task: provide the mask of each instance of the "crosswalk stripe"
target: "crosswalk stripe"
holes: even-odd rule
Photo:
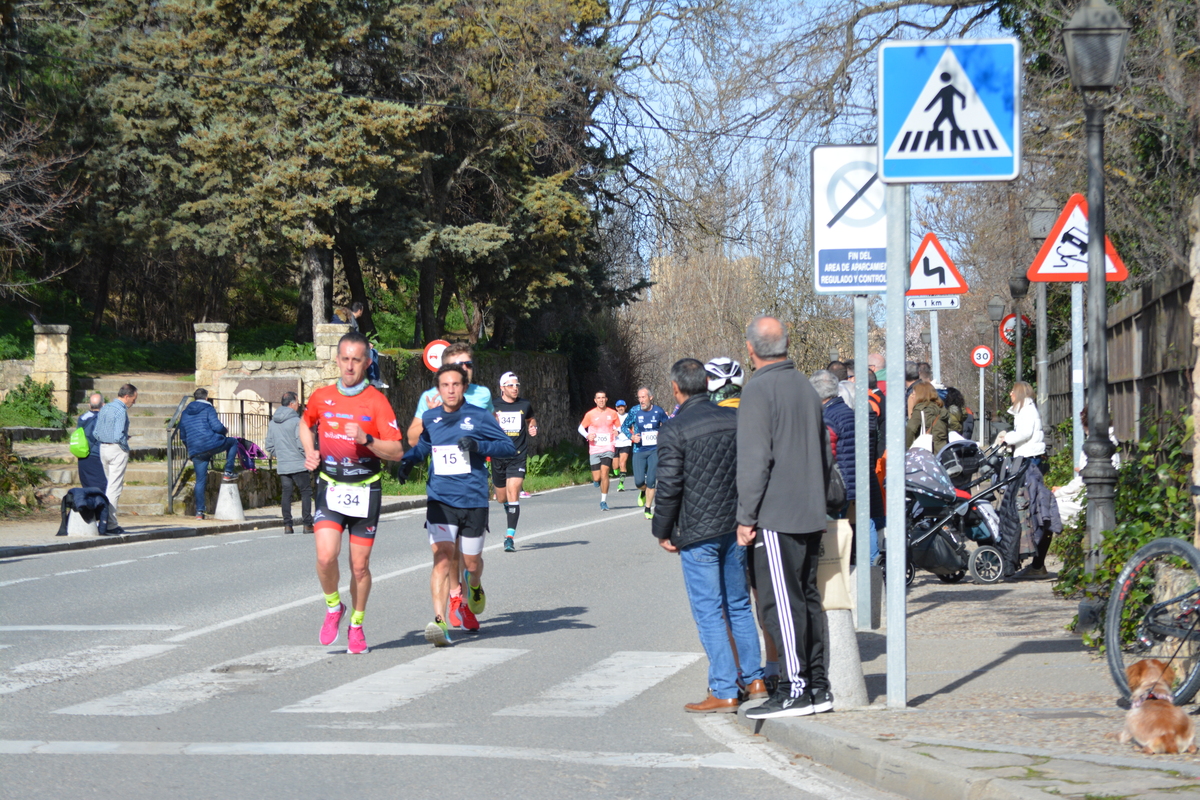
[[[599,716],[627,701],[693,663],[702,656],[698,653],[621,651],[599,662],[589,670],[548,689],[533,702],[506,708],[494,713],[500,716],[546,717],[586,717]]]
[[[522,649],[457,647],[439,650],[410,662],[380,671],[275,711],[288,713],[369,713],[385,711],[474,676],[480,672],[528,652]]]
[[[286,671],[310,665],[330,656],[336,651],[320,646],[281,646],[221,663],[200,671],[175,676],[149,685],[58,710],[52,713],[74,715],[145,716],[169,714],[207,701],[225,693],[236,690]]]
[[[569,763],[582,765],[633,768],[733,769],[746,770],[760,768],[745,757],[727,752],[692,754],[583,751],[458,744],[370,742],[366,741],[326,742],[136,742],[0,740],[0,755],[40,755],[231,756],[384,756],[446,759],[480,758]]]
[[[35,686],[74,678],[133,661],[158,655],[174,649],[177,645],[139,645],[127,646],[103,645],[55,657],[32,662],[14,667],[5,672],[0,672],[0,694],[6,694]]]

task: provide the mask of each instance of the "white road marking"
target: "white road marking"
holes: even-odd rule
[[[46,659],[16,666],[5,672],[0,672],[0,694],[12,693],[27,688],[77,677],[144,658],[155,656],[174,649],[175,645],[146,645],[120,646],[106,645],[69,653],[64,656]]]
[[[78,625],[72,624],[63,624],[61,625],[12,625],[0,626],[0,632],[81,632],[104,631],[166,631],[177,630],[183,627],[179,625],[149,624]]]
[[[215,549],[219,547],[219,545],[204,545],[206,546],[201,546],[190,548],[191,551],[205,550],[210,549]]]
[[[317,602],[324,602],[324,595],[316,594],[294,601],[201,628],[169,638],[163,641],[176,643],[276,614]],[[546,531],[522,536],[522,542],[597,524],[607,523],[619,519],[644,513],[640,509],[622,514],[608,514],[602,518]],[[376,585],[386,580],[416,571],[430,569],[430,561],[424,560],[417,564],[378,576],[373,576],[372,584]],[[483,548],[485,552],[500,549],[504,544],[500,543]],[[339,586],[339,592],[349,592],[349,586]]]
[[[698,660],[702,655],[698,653],[620,651],[599,662],[589,670],[548,689],[532,702],[506,708],[494,713],[499,716],[546,717],[588,717],[599,716],[629,700]]]
[[[41,575],[36,577],[29,577],[17,579],[13,579],[0,582],[0,588],[8,586],[41,579]]]
[[[97,568],[102,568],[133,563],[135,563],[137,559],[131,559],[127,560],[123,560],[97,565]]]
[[[91,568],[84,568],[53,573],[54,576],[59,576],[89,572]]]
[[[527,653],[521,649],[458,647],[439,650],[410,662],[393,667],[337,687],[274,711],[292,713],[373,713],[392,709],[453,684],[470,678],[486,669]]]
[[[148,559],[162,557],[171,555],[178,554],[178,551],[168,551],[166,552],[158,553],[140,557],[142,559]]]
[[[337,652],[321,646],[281,646],[218,664],[200,671],[175,676],[150,685],[58,710],[52,713],[74,715],[147,716],[168,714],[196,705],[280,673],[315,663]]]
[[[284,537],[281,533],[276,535],[270,535],[258,537],[258,540],[280,538]]]
[[[43,741],[10,741],[0,741],[0,755],[104,755],[165,756],[169,755],[262,756],[375,756],[433,758],[445,763],[447,759],[476,758],[567,763],[589,766],[635,768],[672,768],[759,769],[757,765],[731,753],[696,754],[595,752],[528,748],[426,743],[383,743],[359,741],[339,742],[209,742],[205,743],[163,742]]]
[[[248,539],[246,540],[237,540],[223,543],[224,546],[228,546],[255,541],[254,539]]]
[[[856,800],[864,795],[832,781],[815,769],[806,765],[794,763],[766,739],[749,733],[735,719],[722,715],[695,715],[695,722],[711,739],[731,750],[734,755],[754,764],[758,768],[809,796],[829,800]]]

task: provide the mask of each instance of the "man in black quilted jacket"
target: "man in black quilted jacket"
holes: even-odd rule
[[[686,590],[702,644],[709,659],[708,694],[702,702],[686,704],[684,710],[694,713],[735,713],[741,701],[739,690],[743,687],[747,699],[766,698],[759,643],[746,577],[744,548],[736,543],[737,411],[710,403],[707,394],[707,376],[702,362],[689,358],[674,363],[670,376],[676,401],[680,404],[677,415],[662,427],[658,440],[658,466],[656,508],[651,530],[664,550],[680,555]],[[737,651],[730,644],[730,632]]]

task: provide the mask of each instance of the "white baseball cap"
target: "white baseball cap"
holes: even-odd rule
[[[499,381],[499,386],[514,385],[519,385],[519,380],[517,376],[514,372],[509,371],[502,375]]]

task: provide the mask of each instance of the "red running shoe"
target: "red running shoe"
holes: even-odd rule
[[[461,595],[457,596],[451,596],[449,602],[449,611],[447,621],[451,627],[457,628],[461,627],[462,623],[460,617],[460,609],[466,608]]]

